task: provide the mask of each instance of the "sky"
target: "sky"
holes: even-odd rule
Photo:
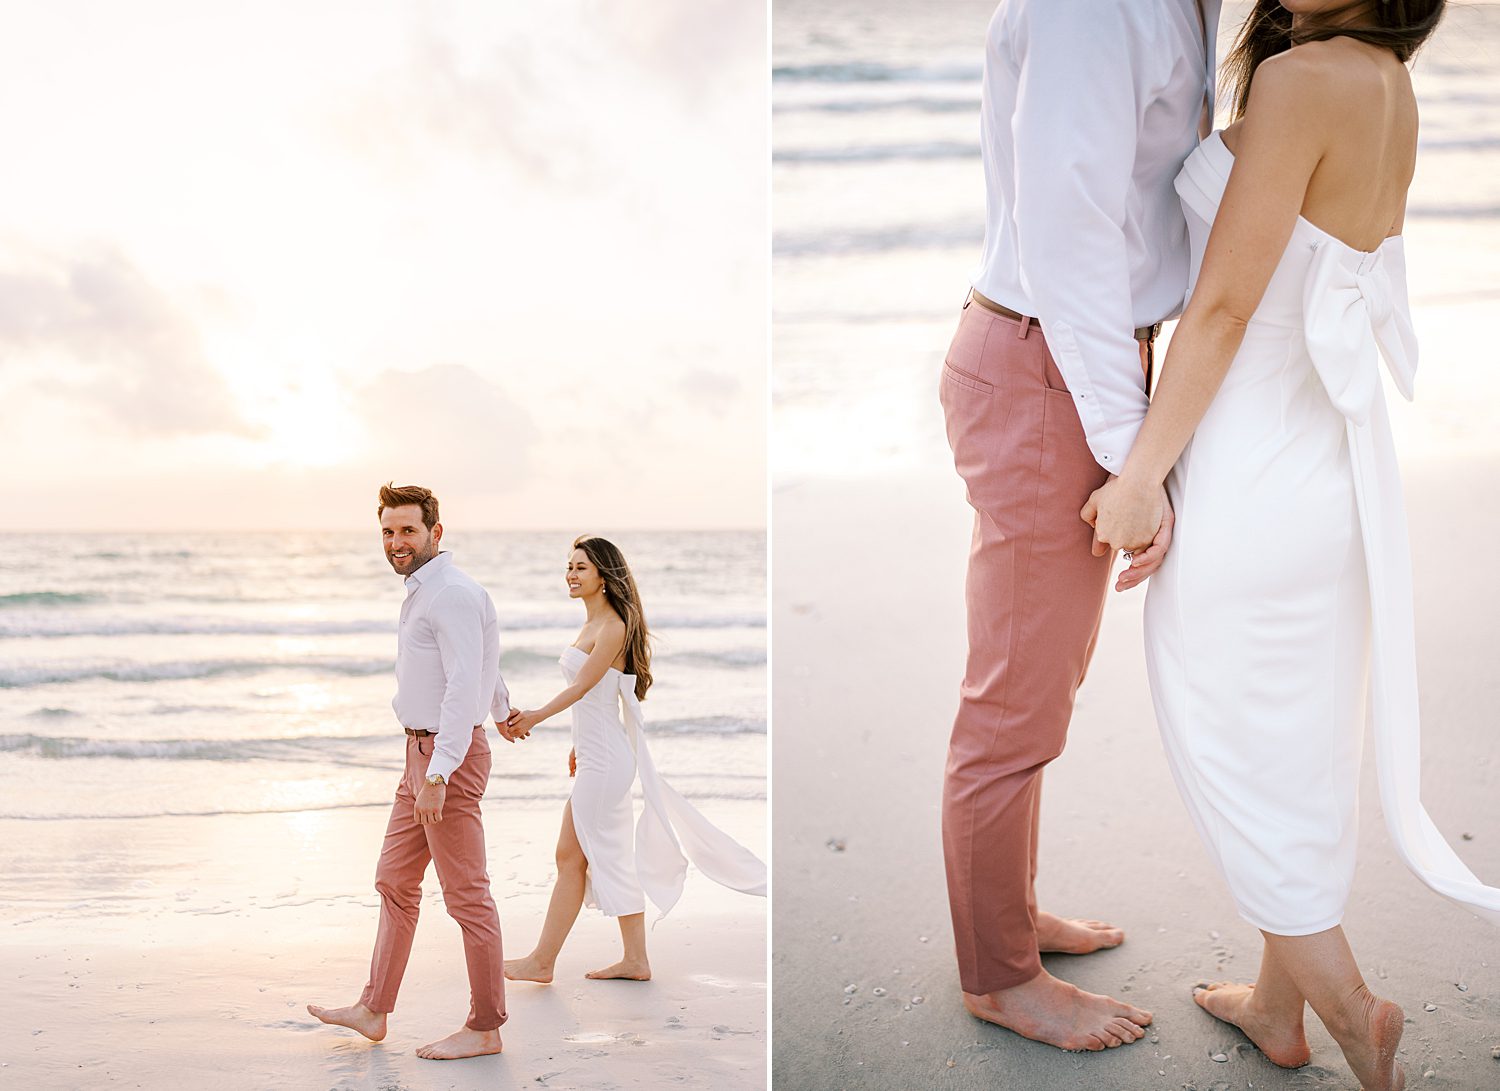
[[[652,528],[761,527],[765,521],[768,230],[765,6],[748,0],[550,0],[546,3],[80,3],[37,5],[4,0],[0,57],[0,432],[10,456],[3,476],[6,503],[34,530],[351,529],[371,524],[377,485],[389,479],[428,485],[442,498],[445,522],[490,529],[601,526]]]

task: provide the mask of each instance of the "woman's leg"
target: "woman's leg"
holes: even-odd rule
[[[556,852],[557,876],[541,934],[532,952],[523,958],[505,961],[505,976],[509,979],[548,983],[552,981],[555,961],[583,905],[587,870],[587,861],[576,834],[570,801],[565,807]]]
[[[1263,932],[1268,950],[1335,1039],[1364,1091],[1397,1091],[1405,1085],[1404,1073],[1396,1058],[1405,1018],[1398,1005],[1373,995],[1364,982],[1341,926],[1308,936],[1281,936]]]
[[[1212,1015],[1239,1027],[1272,1063],[1289,1068],[1302,1067],[1311,1057],[1304,1033],[1304,996],[1268,941],[1264,948],[1259,976],[1253,985],[1224,982],[1196,986],[1193,993],[1195,1001]]]
[[[621,932],[624,954],[621,961],[609,967],[590,972],[586,976],[593,979],[621,979],[645,981],[650,979],[651,973],[646,951],[646,931],[644,921],[645,914],[641,912],[618,917]]]

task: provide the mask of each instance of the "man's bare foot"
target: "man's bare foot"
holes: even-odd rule
[[[357,1002],[356,1004],[340,1008],[332,1009],[312,1004],[306,1006],[307,1011],[325,1024],[342,1026],[356,1031],[372,1041],[379,1042],[387,1035],[387,1014],[377,1013]]]
[[[1193,992],[1195,1002],[1216,1018],[1236,1026],[1276,1065],[1286,1068],[1298,1068],[1308,1063],[1310,1055],[1300,1012],[1294,1024],[1284,1020],[1276,1021],[1256,1005],[1254,984],[1220,982],[1195,986]]]
[[[1046,953],[1064,953],[1080,955],[1118,946],[1125,940],[1123,931],[1107,923],[1094,920],[1065,919],[1041,910],[1037,915],[1036,928],[1039,951]]]
[[[1144,1028],[1153,1021],[1150,1013],[1106,996],[1087,993],[1044,972],[1020,985],[985,995],[963,993],[965,1007],[976,1017],[1013,1031],[1025,1037],[1070,1051],[1096,1051],[1131,1043],[1144,1036]]]
[[[509,980],[521,980],[547,984],[552,982],[554,966],[547,964],[543,964],[532,954],[522,958],[504,960],[504,976]]]
[[[436,1042],[425,1045],[415,1051],[418,1056],[427,1059],[456,1059],[502,1053],[502,1040],[498,1029],[482,1031],[466,1027]]]
[[[1395,1058],[1404,1027],[1404,1014],[1398,1005],[1375,996],[1363,986],[1346,1002],[1334,1023],[1324,1022],[1339,1045],[1363,1091],[1401,1091],[1405,1086],[1405,1072]]]
[[[647,961],[623,960],[615,964],[598,970],[588,972],[585,976],[590,979],[600,980],[615,979],[649,981],[651,977],[651,971]]]

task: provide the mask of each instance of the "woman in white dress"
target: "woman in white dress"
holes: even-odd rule
[[[506,725],[510,738],[525,738],[536,725],[570,708],[574,743],[567,762],[575,783],[563,816],[556,855],[558,874],[540,937],[530,955],[504,962],[507,979],[551,982],[556,959],[584,903],[619,919],[624,951],[620,962],[585,975],[594,979],[650,980],[644,913],[648,895],[663,917],[680,897],[689,858],[709,878],[745,893],[765,896],[765,866],[755,855],[715,827],[659,776],[649,753],[640,704],[651,684],[649,634],[635,581],[619,549],[605,539],[585,535],[575,540],[565,573],[570,597],[583,600],[587,612],[584,626],[559,661],[567,686],[541,709],[513,711]],[[645,805],[638,824],[634,818],[631,792],[639,773]]]
[[[1243,917],[1262,931],[1266,943],[1256,983],[1199,986],[1193,996],[1207,1011],[1242,1028],[1272,1061],[1293,1068],[1310,1059],[1302,1024],[1305,1001],[1326,1025],[1364,1088],[1385,1091],[1405,1083],[1396,1055],[1404,1013],[1366,988],[1340,924],[1353,876],[1361,744],[1368,700],[1387,824],[1402,858],[1429,886],[1467,908],[1500,922],[1500,891],[1484,886],[1458,859],[1421,807],[1410,563],[1397,467],[1379,372],[1380,357],[1407,398],[1417,357],[1406,300],[1402,223],[1417,149],[1417,108],[1405,63],[1442,17],[1442,0],[1367,0],[1357,3],[1259,0],[1226,67],[1239,78],[1235,124],[1210,136],[1189,156],[1177,181],[1192,238],[1193,284],[1147,417],[1121,474],[1092,496],[1082,516],[1096,528],[1096,551],[1145,549],[1158,526],[1164,482],[1176,515],[1176,537],[1146,599],[1146,656],[1163,743],[1179,790]]]

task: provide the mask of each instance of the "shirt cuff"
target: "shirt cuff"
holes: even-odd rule
[[[1122,473],[1129,454],[1144,420],[1144,411],[1140,417],[1101,428],[1085,429],[1087,442],[1091,452],[1100,466],[1116,476]]]
[[[438,773],[443,776],[445,784],[451,782],[452,775],[460,763],[452,761],[448,756],[435,751],[428,765],[424,779]]]
[[[473,727],[455,729],[462,733],[461,753],[454,755],[453,749],[442,746],[442,735],[436,736],[437,742],[434,746],[434,751],[430,759],[425,776],[429,777],[435,774],[442,774],[446,783],[450,782],[453,774],[466,758],[471,747]]]

